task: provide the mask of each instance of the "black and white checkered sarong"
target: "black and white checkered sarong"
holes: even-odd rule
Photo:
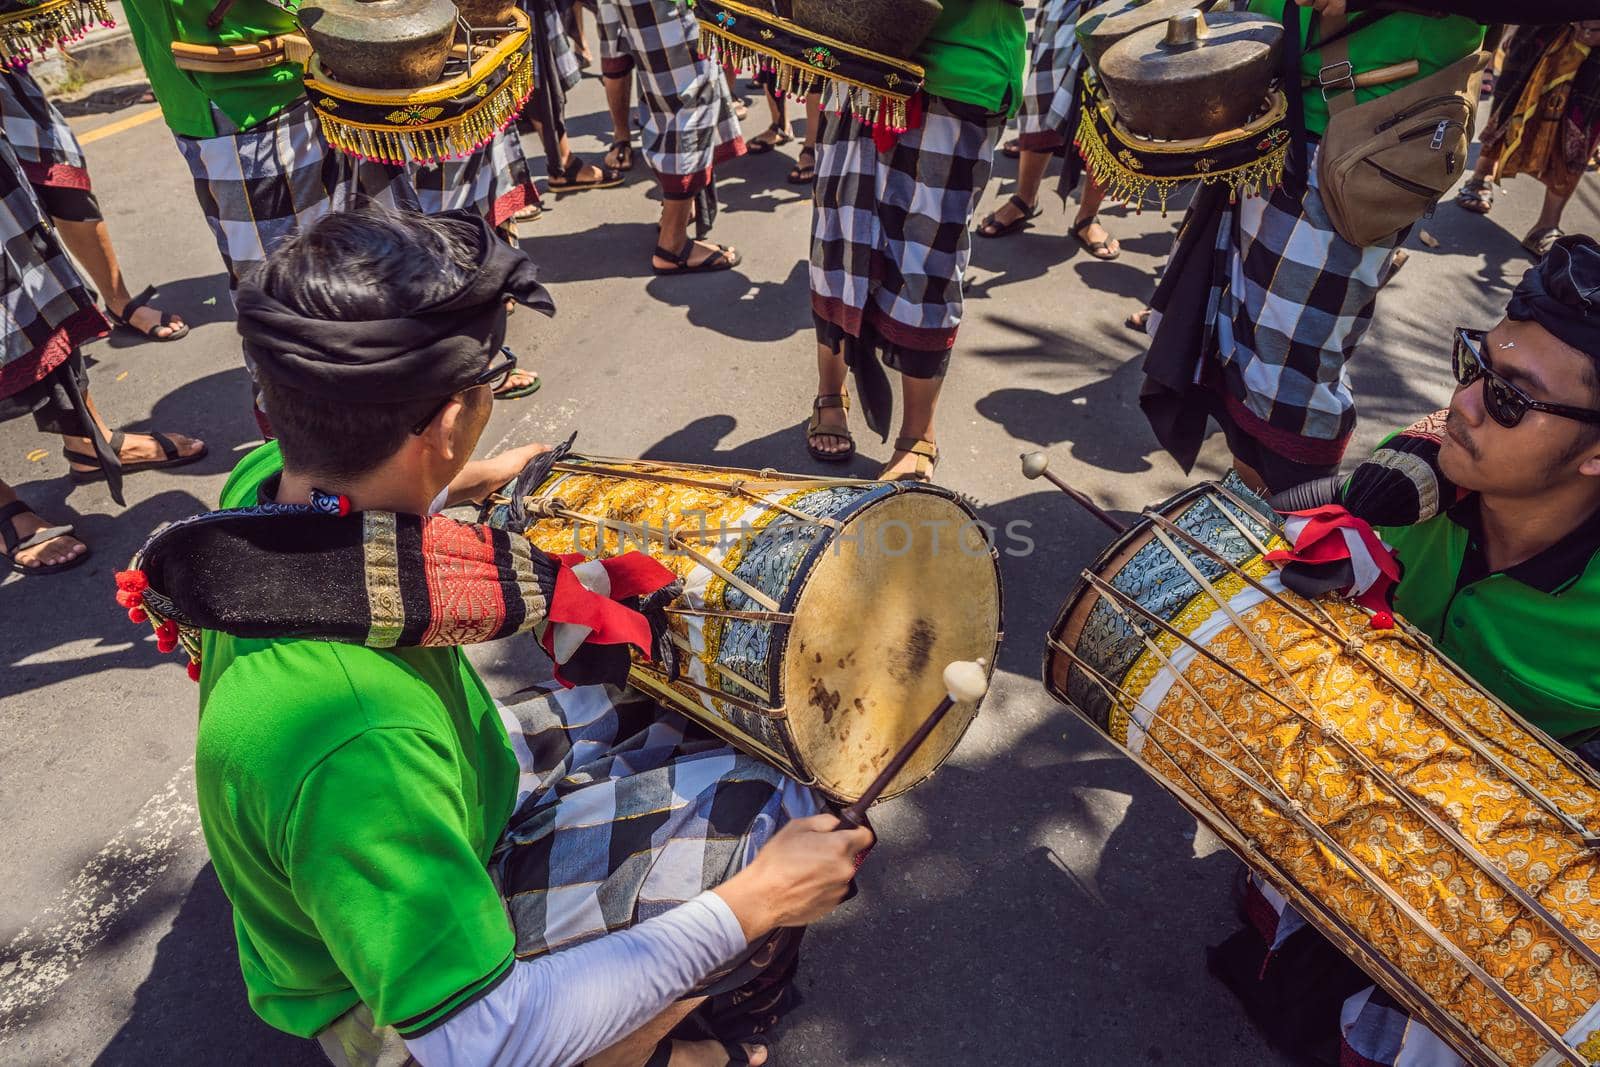
[[[1018,117],[1018,146],[1027,151],[1052,152],[1071,144],[1077,133],[1081,71],[1085,57],[1076,34],[1077,20],[1084,6],[1083,0],[1046,0],[1038,8],[1030,39],[1031,55]]]
[[[667,199],[687,199],[711,184],[714,165],[746,152],[730,91],[721,68],[700,54],[698,24],[689,5],[671,0],[598,0],[603,70],[610,74],[635,71],[643,114],[641,154],[656,175]]]
[[[515,130],[504,131],[468,159],[428,165],[401,167],[353,158],[328,146],[309,102],[302,102],[247,130],[222,132],[227,119],[215,110],[220,134],[209,138],[174,136],[194,178],[196,193],[234,285],[280,243],[325,214],[366,204],[431,213],[458,208],[475,208],[497,226],[509,219],[535,196],[530,173]]]
[[[518,958],[532,958],[624,928],[664,912],[731,877],[787,821],[823,811],[818,795],[770,766],[745,755],[639,693],[595,686],[559,691],[501,710],[524,773],[518,807],[489,864],[504,895],[516,932]]]
[[[1376,298],[1394,252],[1409,230],[1362,249],[1351,244],[1336,233],[1319,196],[1314,147],[1309,160],[1310,182],[1303,198],[1281,187],[1228,206],[1217,233],[1207,320],[1202,345],[1205,360],[1217,374],[1227,415],[1234,426],[1274,454],[1303,465],[1336,465],[1342,457],[1357,419],[1348,365],[1371,323]],[[1153,314],[1148,329],[1153,336],[1161,327],[1162,315]]]
[[[922,125],[901,135],[889,152],[879,152],[869,127],[848,114],[828,114],[818,141],[809,275],[814,315],[859,338],[864,319],[891,344],[927,351],[947,350],[953,345],[963,312],[962,279],[970,254],[970,222],[991,171],[995,147],[1006,117],[930,96]]]
[[[70,359],[77,345],[107,332],[108,325],[98,309],[95,296],[62,247],[8,140],[0,136],[0,258],[3,262],[3,298],[0,302],[0,419],[37,408],[39,398],[21,399]]]
[[[27,69],[0,68],[0,124],[26,176],[34,184],[84,190],[90,189],[90,179],[84,152],[66,119],[48,98]]]

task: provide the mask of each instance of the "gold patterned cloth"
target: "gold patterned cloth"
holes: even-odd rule
[[[1343,947],[1378,957],[1377,978],[1457,1047],[1481,1048],[1518,1067],[1547,1063],[1552,1033],[1570,1047],[1600,1043],[1600,974],[1587,954],[1600,947],[1600,856],[1572,826],[1600,827],[1600,786],[1545,737],[1528,727],[1408,630],[1372,631],[1365,612],[1340,600],[1312,605],[1265,578],[1271,597],[1234,575],[1194,599],[1172,623],[1204,652],[1166,634],[1137,661],[1120,688],[1124,698],[1111,732],[1324,931]],[[1255,577],[1266,573],[1259,556],[1241,568]],[[1514,1004],[1543,1024],[1541,1031]]]

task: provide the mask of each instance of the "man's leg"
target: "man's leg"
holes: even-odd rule
[[[899,436],[936,444],[934,425],[937,404],[944,379],[943,374],[929,377],[917,377],[902,372],[902,388],[903,412]],[[919,455],[903,450],[896,450],[879,477],[888,480],[915,473],[919,465]]]
[[[169,458],[153,436],[143,433],[127,433],[119,453],[119,458],[125,463],[161,461]],[[73,471],[88,472],[100,469],[95,457],[94,444],[87,437],[62,434],[63,444],[69,450],[86,457],[83,462],[71,461]],[[180,456],[189,457],[198,454],[205,446],[202,440],[175,433],[163,433],[177,448]],[[109,440],[112,432],[98,411],[87,389],[83,393],[84,404],[104,440]]]
[[[631,144],[630,114],[632,99],[632,71],[618,74],[607,72],[603,77],[608,110],[612,124],[612,147],[604,158],[607,166],[620,167],[624,163],[618,146]]]
[[[842,407],[822,407],[816,409],[817,430],[809,435],[809,443],[817,450],[826,453],[849,452],[852,446],[848,433],[848,412]],[[818,384],[817,396],[840,395],[845,390],[848,368],[840,353],[827,345],[817,343]]]
[[[79,221],[52,216],[67,250],[83,267],[113,314],[120,316],[132,297],[126,285],[106,224],[103,219]],[[158,338],[165,338],[181,329],[183,322],[179,316],[172,315],[172,325],[162,325],[162,311],[147,305],[135,310],[130,321],[134,328]]]
[[[1015,195],[1017,199],[1026,204],[1030,212],[1037,207],[1039,190],[1050,161],[1053,157],[1053,153],[1031,150],[1022,150],[1018,158],[1018,172]],[[982,223],[979,229],[980,234],[987,237],[999,236],[1005,228],[1023,219],[1025,213],[1008,199]]]
[[[1565,207],[1571,198],[1572,192],[1561,193],[1547,187],[1545,193],[1540,215],[1533,228],[1533,232],[1552,229],[1559,229]]]
[[[1096,258],[1107,260],[1116,258],[1120,253],[1120,243],[1095,219],[1104,201],[1106,193],[1104,187],[1090,174],[1086,173],[1079,208],[1072,230],[1077,240],[1084,244]]]
[[[722,246],[698,240],[690,242],[687,230],[693,217],[694,200],[690,199],[666,199],[663,204],[659,228],[658,246],[679,256],[686,245],[693,244],[688,250],[687,266],[691,268],[701,265],[714,255],[721,254],[733,259],[737,253],[731,246]],[[664,259],[661,255],[652,253],[652,266],[668,272],[679,266],[675,261]]]
[[[819,92],[812,92],[805,95],[805,130],[802,145],[795,166],[790,170],[787,179],[790,184],[808,184],[813,181],[815,174],[816,146],[822,124],[821,103],[821,96]]]

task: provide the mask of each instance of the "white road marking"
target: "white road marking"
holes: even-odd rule
[[[181,849],[199,834],[200,826],[193,796],[193,760],[186,762],[160,791],[143,805],[131,823],[84,866],[53,904],[38,915],[0,951],[0,1042],[22,1028],[71,976],[84,959],[167,870]]]

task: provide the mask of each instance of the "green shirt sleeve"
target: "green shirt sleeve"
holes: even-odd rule
[[[427,1026],[494,983],[513,963],[514,936],[500,895],[472,845],[455,760],[449,747],[422,731],[380,727],[366,731],[326,756],[305,778],[284,825],[283,859],[295,900],[315,924],[331,955],[378,1023],[405,1031]]]

